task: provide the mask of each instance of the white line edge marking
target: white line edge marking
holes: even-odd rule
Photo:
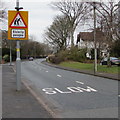
[[[76,82],[80,84],[85,84],[83,82],[77,81]]]
[[[47,70],[46,72],[48,72]]]
[[[57,77],[63,77],[61,75],[57,74]]]
[[[120,97],[120,95],[117,96]]]

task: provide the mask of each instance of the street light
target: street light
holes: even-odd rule
[[[97,52],[96,39],[96,3],[98,3],[98,1],[97,0],[86,2],[92,5],[93,6],[93,10],[94,20],[94,36],[93,34],[94,42],[94,74],[96,74],[97,70]]]
[[[94,12],[93,10],[94,14],[94,58],[95,56],[94,61],[94,75],[97,71],[97,53],[96,40],[96,2],[93,2],[93,8]]]

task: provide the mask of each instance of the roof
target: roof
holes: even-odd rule
[[[77,37],[77,43],[81,41],[79,40],[82,39],[84,41],[94,41],[94,31],[92,32],[80,32]],[[105,37],[104,33],[99,30],[96,30],[96,41],[104,40],[105,38]]]

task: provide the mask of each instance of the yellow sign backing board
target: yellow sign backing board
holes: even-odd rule
[[[11,40],[28,40],[28,11],[8,11],[8,39]]]

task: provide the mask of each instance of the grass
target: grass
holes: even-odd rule
[[[86,63],[82,63],[78,62],[66,61],[68,62],[63,62],[59,64],[61,66],[68,67],[76,69],[87,70],[92,70],[93,72],[94,68],[94,65],[89,63],[90,64]],[[118,71],[120,71],[120,67],[116,66],[108,67],[106,65],[102,66],[104,65],[98,65],[98,72],[109,73],[114,74],[118,74]]]

